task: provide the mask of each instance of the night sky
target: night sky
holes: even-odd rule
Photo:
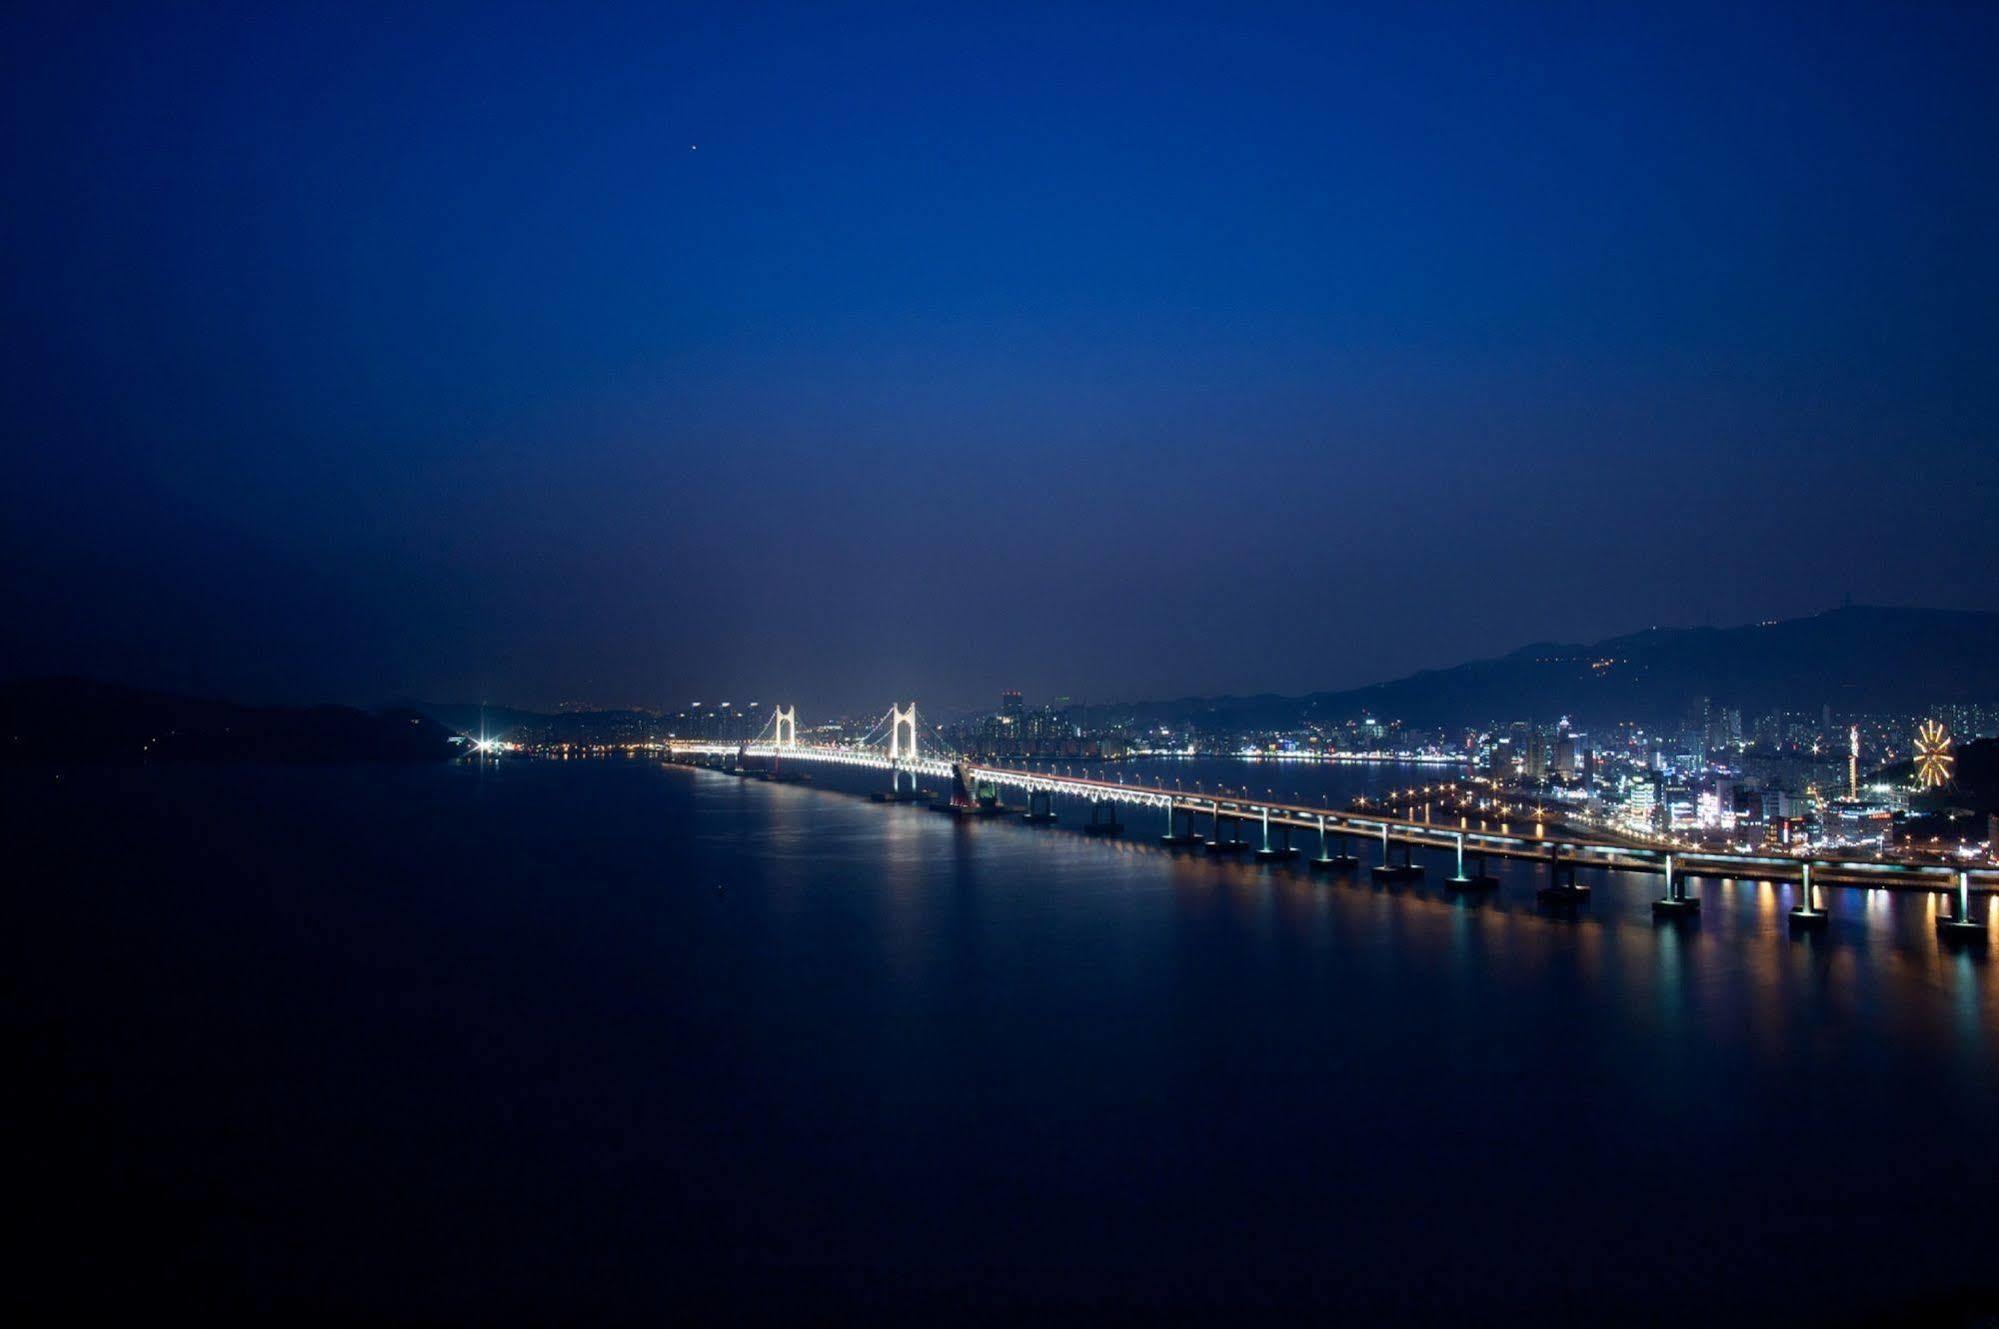
[[[641,5],[433,10],[399,6],[17,6],[6,21],[0,487],[1,673],[70,672],[257,700],[796,701],[811,710],[988,704],[1001,687],[1098,699],[1347,686],[1548,639],[1789,615],[1854,600],[1999,609],[1999,7],[1798,5],[1249,7],[794,9]]]

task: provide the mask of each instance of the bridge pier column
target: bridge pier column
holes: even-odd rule
[[[895,803],[915,797],[916,776],[912,770],[910,779],[911,791],[906,797],[902,788],[900,762],[892,756],[889,767],[890,787],[886,793],[877,792],[870,795],[871,801]]]
[[[1085,834],[1100,835],[1120,834],[1124,828],[1117,818],[1116,800],[1092,799],[1091,818],[1084,828]]]
[[[1447,885],[1460,892],[1467,892],[1489,889],[1497,885],[1497,880],[1485,872],[1485,855],[1481,852],[1476,854],[1479,871],[1475,874],[1468,872],[1468,859],[1474,855],[1468,854],[1465,834],[1461,831],[1455,835],[1456,875],[1448,880]]]
[[[1350,838],[1345,832],[1329,832],[1326,816],[1320,816],[1320,855],[1311,861],[1314,868],[1323,871],[1351,871],[1357,867],[1357,860],[1351,852]],[[1337,845],[1337,853],[1329,846]]]
[[[1817,907],[1812,880],[1812,862],[1806,861],[1802,866],[1799,902],[1789,913],[1789,924],[1793,931],[1814,931],[1823,930],[1829,922],[1829,913]]]
[[[1958,875],[1954,912],[1948,916],[1940,914],[1937,920],[1937,931],[1942,938],[1958,944],[1985,946],[1988,941],[1987,926],[1973,914],[1969,870],[1961,870]],[[1947,900],[1951,893],[1945,892]]]
[[[1274,828],[1277,842],[1273,844],[1273,829],[1268,808],[1262,811],[1262,847],[1256,855],[1259,861],[1269,862],[1287,860],[1297,857],[1299,851],[1291,846],[1291,827],[1287,824],[1279,824]]]
[[[1170,847],[1188,847],[1200,844],[1202,838],[1198,835],[1196,822],[1197,812],[1191,805],[1181,806],[1169,799],[1167,807],[1167,831],[1162,840],[1163,844]],[[1179,828],[1183,822],[1186,828],[1183,833]]]
[[[1488,852],[1482,848],[1471,851],[1469,856],[1474,862],[1476,866],[1471,875],[1474,884],[1483,887],[1496,887],[1499,883],[1497,876],[1489,871]]]
[[[1537,891],[1537,898],[1544,904],[1569,907],[1588,899],[1591,887],[1576,882],[1574,857],[1563,858],[1559,842],[1550,845],[1550,884]]]
[[[1374,880],[1392,882],[1413,880],[1422,876],[1424,872],[1422,865],[1413,862],[1410,845],[1406,842],[1391,842],[1389,827],[1385,822],[1382,827],[1382,862],[1370,870]]]
[[[1057,820],[1052,801],[1052,790],[1029,788],[1028,795],[1028,806],[1023,819],[1032,824],[1051,824]]]
[[[1317,871],[1326,871],[1351,866],[1349,862],[1331,852],[1331,837],[1326,816],[1322,814],[1318,819],[1319,852],[1309,863]],[[1339,837],[1344,848],[1345,836]]]
[[[1241,817],[1239,812],[1223,813],[1217,800],[1213,804],[1212,816],[1214,836],[1206,846],[1211,853],[1228,854],[1241,852],[1248,847],[1241,837]],[[1223,828],[1225,821],[1229,827],[1228,839],[1223,839]]]
[[[1689,897],[1686,892],[1683,873],[1676,872],[1675,856],[1669,853],[1665,855],[1663,862],[1665,881],[1665,898],[1654,901],[1652,907],[1655,917],[1682,917],[1698,913],[1701,901],[1696,897]]]

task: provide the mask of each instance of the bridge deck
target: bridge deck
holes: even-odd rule
[[[1211,816],[1235,817],[1286,828],[1454,851],[1461,845],[1467,853],[1545,861],[1554,856],[1588,866],[1661,873],[1670,855],[1676,872],[1691,876],[1800,880],[1808,860],[1788,856],[1642,847],[1566,833],[1525,835],[1438,825],[1432,822],[1216,794],[1200,793],[1019,768],[952,762],[938,758],[897,759],[863,749],[674,742],[668,750],[693,755],[739,756],[906,771],[936,779],[956,779],[961,771],[967,782]],[[1818,859],[1809,860],[1815,882],[1940,890],[1954,885],[1961,869],[1945,865]],[[1999,870],[1970,869],[1973,889],[1999,888]]]

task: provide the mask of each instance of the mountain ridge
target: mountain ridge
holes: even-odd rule
[[[1651,628],[1587,643],[1538,641],[1506,653],[1353,688],[1288,696],[1271,693],[1194,697],[1130,704],[1141,722],[1209,722],[1247,728],[1280,728],[1352,718],[1364,712],[1426,728],[1569,716],[1579,724],[1607,724],[1627,719],[1652,724],[1677,720],[1699,696],[1753,715],[1829,705],[1842,712],[1917,710],[1934,704],[1999,702],[1999,612],[1851,605],[1809,616],[1729,627]]]
[[[453,755],[452,730],[413,710],[366,711],[341,705],[256,706],[71,677],[49,677],[0,681],[0,763],[103,762],[158,760],[314,762],[438,760]]]

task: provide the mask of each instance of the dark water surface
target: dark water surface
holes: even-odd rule
[[[894,1319],[1159,1317],[1461,1321],[1827,1323],[1964,1307],[1996,1282],[1999,983],[1985,961],[1937,946],[1931,898],[1833,889],[1828,936],[1788,936],[1789,887],[1707,881],[1698,925],[1655,927],[1656,878],[1605,876],[1576,920],[1536,912],[1536,867],[1514,864],[1486,902],[1166,852],[1140,817],[1118,843],[1011,823],[967,825],[839,792],[615,760],[410,769],[184,769],[3,776],[11,1208],[30,1219],[5,1285],[36,1321],[132,1306],[325,1320]],[[1439,772],[1257,770],[1237,782],[1327,795]]]

